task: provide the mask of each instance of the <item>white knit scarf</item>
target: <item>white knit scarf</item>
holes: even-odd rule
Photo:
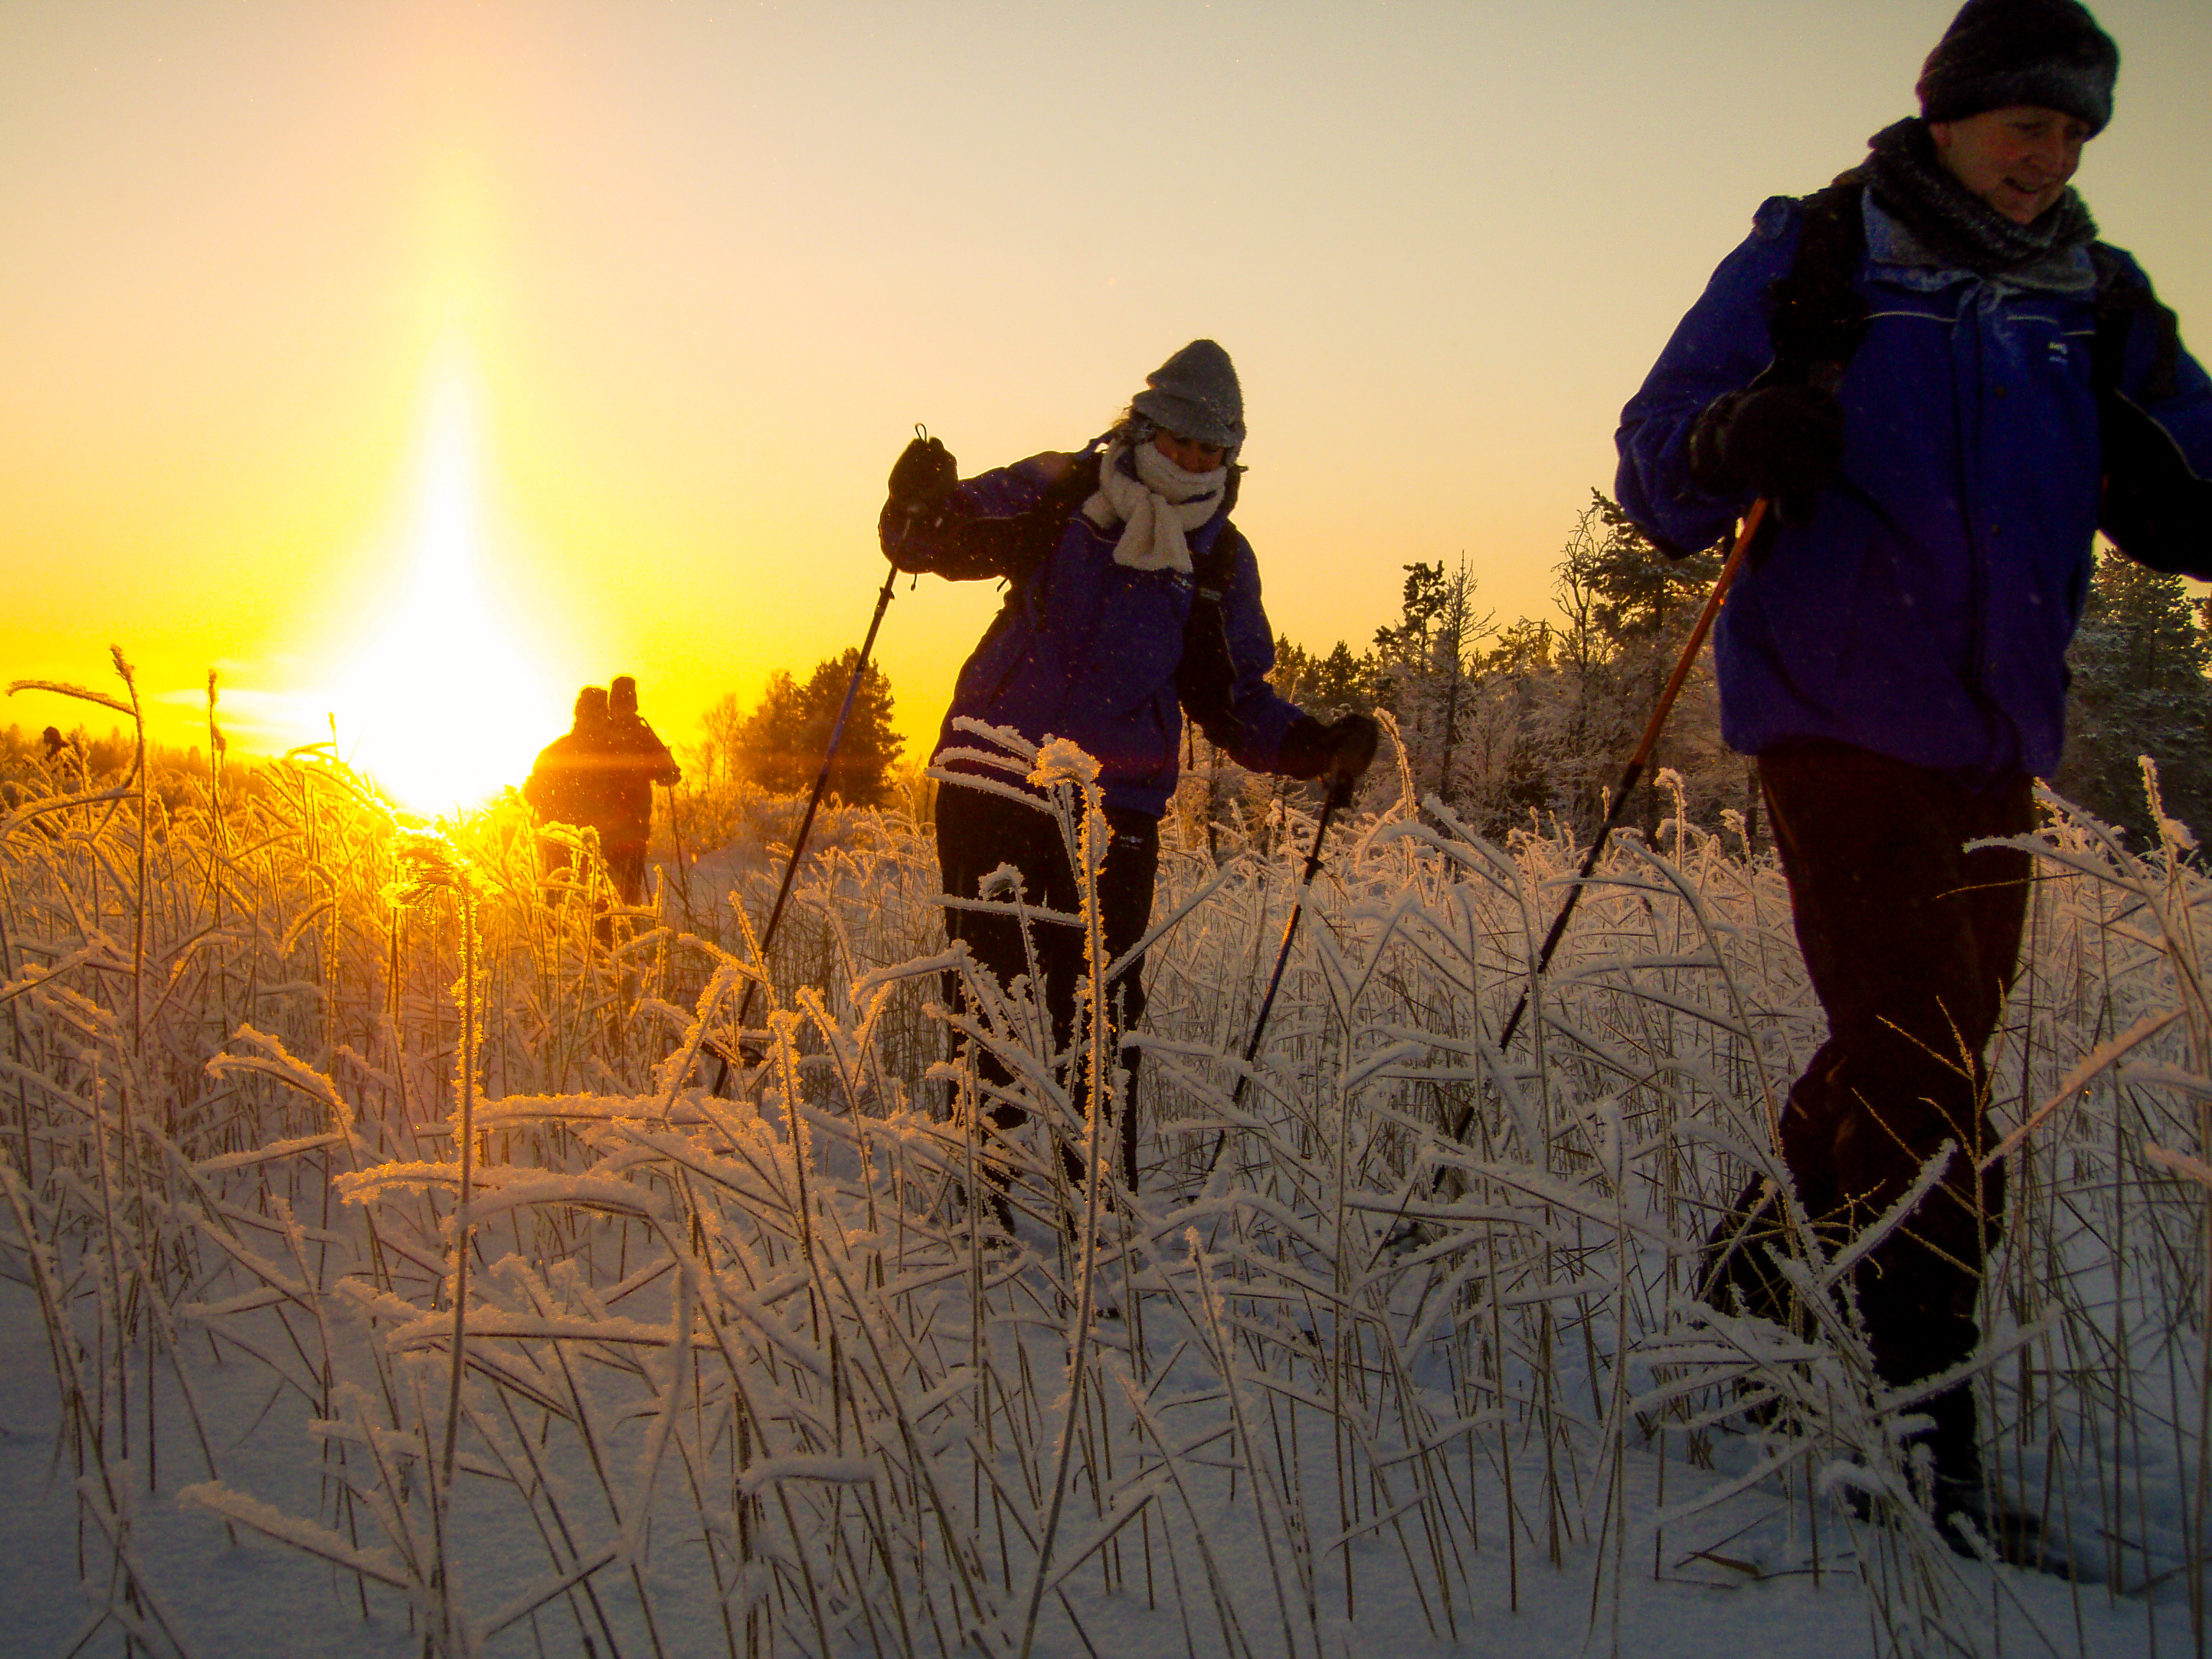
[[[1228,476],[1225,465],[1200,474],[1182,469],[1148,441],[1139,444],[1133,453],[1134,477],[1121,465],[1129,446],[1118,440],[1108,447],[1101,463],[1099,490],[1085,502],[1082,511],[1102,531],[1119,522],[1126,526],[1113,553],[1115,563],[1142,570],[1171,568],[1188,574],[1193,568],[1185,533],[1202,526],[1219,510]]]

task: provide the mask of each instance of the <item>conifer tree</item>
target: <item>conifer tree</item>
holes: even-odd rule
[[[2107,550],[2097,563],[2083,619],[2068,657],[2073,674],[2066,754],[2053,783],[2058,793],[2136,836],[2137,847],[2156,844],[2137,757],[2147,754],[2157,763],[2166,813],[2199,833],[2212,833],[2212,685],[2205,677],[2212,658],[2204,603],[2191,600],[2181,576],[2156,572]]]
[[[734,751],[739,773],[770,793],[793,793],[810,787],[826,752],[831,731],[858,660],[857,648],[848,647],[840,657],[821,661],[803,686],[787,670],[771,673],[762,702],[738,731]],[[862,678],[831,769],[829,794],[848,806],[879,806],[892,799],[891,775],[905,741],[890,728],[894,702],[886,674],[872,662]]]
[[[1433,792],[1457,808],[1470,799],[1471,787],[1463,772],[1476,713],[1475,676],[1479,647],[1492,630],[1493,616],[1478,613],[1475,605],[1476,579],[1464,557],[1449,572],[1442,562],[1407,565],[1400,623],[1378,629],[1376,642],[1382,700],[1396,717],[1419,788]]]

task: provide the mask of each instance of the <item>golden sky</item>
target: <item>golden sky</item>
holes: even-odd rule
[[[103,681],[111,641],[134,659],[169,740],[190,742],[210,666],[236,741],[262,750],[324,735],[471,730],[504,777],[563,726],[574,686],[629,671],[663,733],[684,739],[707,703],[857,642],[883,570],[872,526],[889,463],[921,420],[973,471],[1098,432],[1163,356],[1196,334],[1219,338],[1243,373],[1251,434],[1240,522],[1258,548],[1275,626],[1310,647],[1363,642],[1395,612],[1404,563],[1467,556],[1502,620],[1545,609],[1556,554],[1593,484],[1610,488],[1613,420],[1676,319],[1767,194],[1816,188],[1899,113],[1950,0],[1504,3],[767,4],[336,0],[5,0],[0,16],[0,546],[12,602],[0,617],[5,677]],[[2095,9],[2124,52],[2116,118],[2078,179],[2109,238],[2139,254],[2203,351],[2212,340],[2212,3],[2115,0]],[[996,593],[927,579],[894,603],[879,644],[909,734],[929,732]],[[33,726],[78,715],[50,698],[17,696],[5,716]]]

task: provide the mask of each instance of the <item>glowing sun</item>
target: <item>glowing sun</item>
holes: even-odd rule
[[[476,804],[526,775],[537,750],[567,726],[567,710],[543,665],[518,637],[514,618],[488,586],[483,568],[483,535],[475,400],[467,372],[451,362],[435,380],[423,428],[406,538],[412,558],[399,595],[340,674],[330,694],[340,750],[402,804],[429,814]]]

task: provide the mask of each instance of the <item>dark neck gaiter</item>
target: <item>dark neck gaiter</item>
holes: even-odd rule
[[[2069,187],[2039,217],[2025,226],[2004,216],[1972,193],[1942,164],[1923,120],[1909,117],[1874,135],[1862,173],[1876,202],[1905,226],[1932,255],[1949,264],[1989,276],[2018,272],[2094,240],[2097,228],[2080,195]]]

